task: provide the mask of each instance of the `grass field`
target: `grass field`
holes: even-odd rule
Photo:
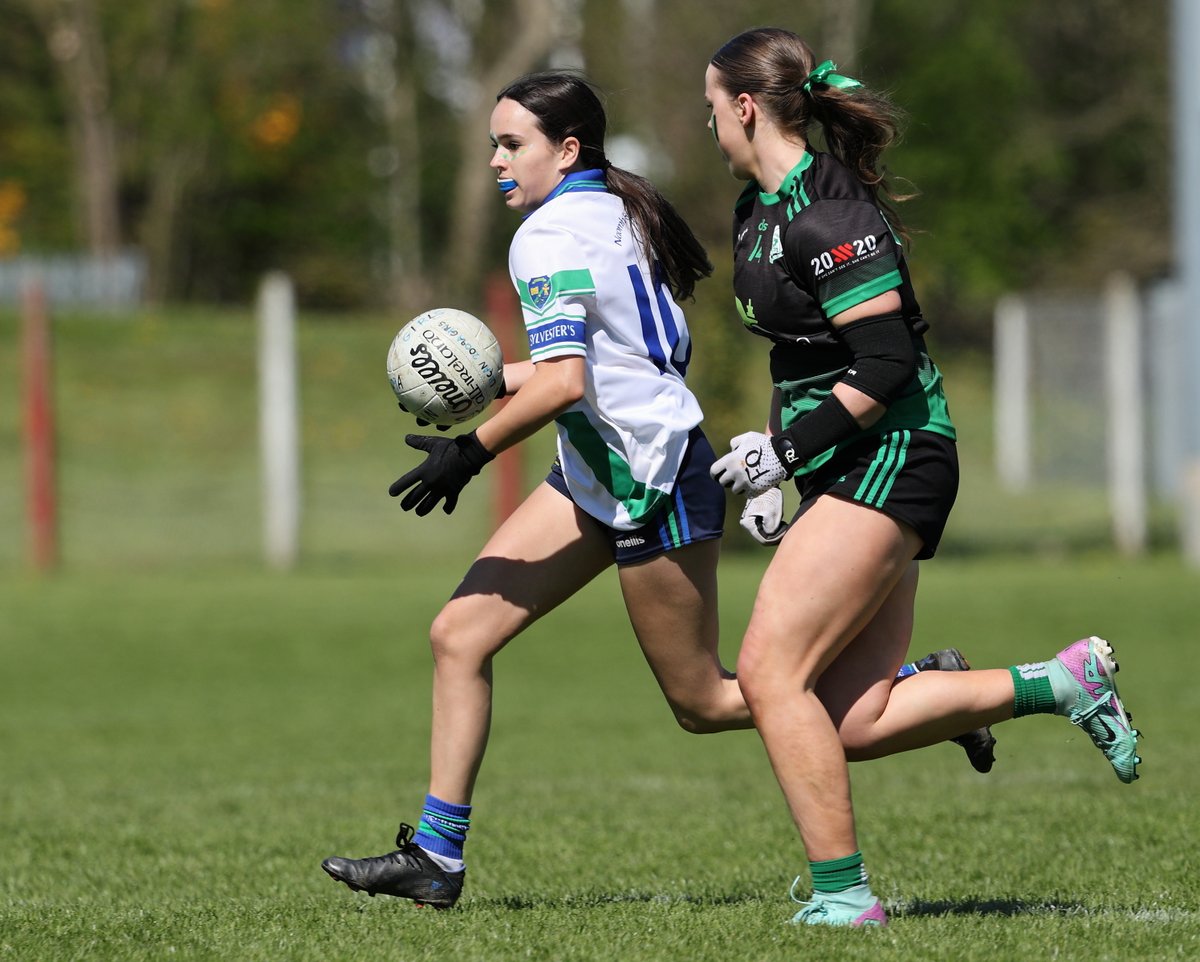
[[[386,851],[400,819],[415,821],[426,784],[429,673],[426,626],[472,553],[487,516],[485,495],[471,491],[452,519],[400,516],[383,489],[408,464],[380,370],[392,324],[386,318],[304,326],[305,559],[292,574],[264,573],[259,558],[253,327],[246,315],[63,320],[58,330],[63,570],[42,578],[24,571],[14,351],[0,350],[0,532],[0,881],[0,959],[35,960],[735,960],[1200,959],[1197,689],[1191,682],[1200,580],[1165,549],[1137,564],[1106,554],[1101,494],[1045,491],[1021,500],[996,491],[988,470],[986,384],[969,358],[947,364],[963,439],[964,488],[942,557],[924,567],[914,654],[955,643],[979,666],[1043,659],[1080,634],[1106,633],[1122,660],[1122,694],[1145,733],[1143,779],[1124,787],[1084,736],[1061,719],[1035,717],[1000,727],[996,771],[978,776],[953,745],[853,767],[862,845],[893,924],[881,932],[801,931],[788,926],[787,887],[805,862],[754,733],[694,737],[677,730],[641,660],[609,578],[544,620],[498,659],[495,733],[475,802],[467,892],[457,911],[438,913],[350,893],[319,871],[323,856]],[[731,663],[764,555],[730,550],[722,564],[724,648]],[[0,344],[13,344],[13,320],[0,315]]]
[[[1194,727],[1200,696],[1178,660],[1194,637],[1196,580],[1167,561],[1133,567],[1099,560],[1076,566],[975,561],[927,566],[918,621],[924,648],[959,643],[979,665],[1041,658],[1079,634],[1103,629],[1119,646],[1124,697],[1147,733],[1142,780],[1124,787],[1084,736],[1061,719],[1036,717],[1000,727],[997,768],[980,777],[950,745],[853,768],[863,848],[894,923],[882,932],[799,931],[788,926],[787,885],[805,865],[757,739],[751,732],[698,737],[677,730],[639,659],[610,582],[598,584],[522,638],[498,660],[495,734],[476,801],[467,895],[454,912],[418,911],[405,902],[352,894],[323,876],[318,864],[326,854],[372,854],[388,849],[398,819],[415,820],[425,787],[429,665],[423,631],[456,572],[392,564],[280,577],[254,573],[67,577],[0,584],[0,731],[5,864],[0,876],[0,959],[678,959],[1115,960],[1200,958],[1195,797],[1200,790]],[[734,648],[757,571],[757,559],[741,557],[723,566],[728,647]]]

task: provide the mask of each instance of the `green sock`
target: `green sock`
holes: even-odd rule
[[[839,893],[861,884],[865,884],[868,880],[861,851],[843,858],[809,863],[814,892],[829,894]]]
[[[1014,718],[1041,713],[1055,713],[1057,704],[1053,688],[1049,676],[1050,663],[1044,662],[1009,667],[1014,685]]]

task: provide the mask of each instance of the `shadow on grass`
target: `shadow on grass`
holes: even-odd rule
[[[512,896],[490,899],[471,899],[471,907],[501,911],[512,911],[601,908],[608,905],[631,904],[689,905],[696,907],[734,906],[762,902],[763,897],[751,894],[705,895],[671,894],[630,892],[614,893],[577,894],[551,898]],[[888,915],[895,918],[978,915],[983,916],[1016,917],[1030,915],[1072,915],[1085,911],[1085,907],[1079,902],[1035,902],[1016,899],[965,899],[961,900],[913,900],[887,904]]]
[[[471,908],[493,909],[500,911],[515,911],[601,908],[608,905],[637,904],[688,905],[698,907],[712,907],[745,904],[762,901],[760,896],[744,894],[699,896],[695,895],[629,892],[625,893],[614,893],[578,894],[552,898],[512,896],[497,898],[475,898],[471,900]]]
[[[1025,915],[1066,915],[1075,914],[1084,910],[1083,904],[1071,902],[1029,902],[1017,899],[968,899],[964,900],[939,900],[935,901],[915,900],[888,905],[887,910],[890,917],[956,916],[971,915],[1014,917]]]

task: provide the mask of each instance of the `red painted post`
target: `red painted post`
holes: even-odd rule
[[[23,401],[26,474],[27,520],[29,528],[29,559],[36,571],[47,572],[57,565],[57,519],[55,465],[55,428],[52,398],[52,370],[50,325],[44,289],[39,281],[26,283],[22,293],[22,351],[24,382]]]
[[[519,317],[519,303],[507,277],[501,272],[490,274],[485,287],[486,322],[496,336],[506,360],[514,360],[524,355],[520,343],[523,330]],[[496,528],[515,511],[523,497],[523,465],[520,444],[500,453],[496,459],[493,473],[493,523]]]

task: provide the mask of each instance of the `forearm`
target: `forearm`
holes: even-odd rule
[[[535,366],[532,361],[524,360],[523,361],[505,362],[503,371],[505,392],[503,396],[512,397],[529,379],[533,375]]]
[[[782,431],[781,419],[782,403],[782,392],[777,388],[773,388],[771,398],[767,427],[765,433],[769,435],[775,435]]]
[[[540,363],[519,362],[512,367],[528,366],[517,372],[519,387],[496,413],[476,429],[476,437],[490,453],[495,454],[531,436],[583,397],[585,371],[583,358],[569,357]],[[508,368],[506,364],[505,381],[508,386]]]
[[[897,312],[860,318],[836,327],[852,356],[851,364],[842,379],[834,385],[829,396],[773,440],[777,454],[790,473],[817,455],[879,421],[892,402],[903,393],[916,373],[916,354],[906,322]]]

